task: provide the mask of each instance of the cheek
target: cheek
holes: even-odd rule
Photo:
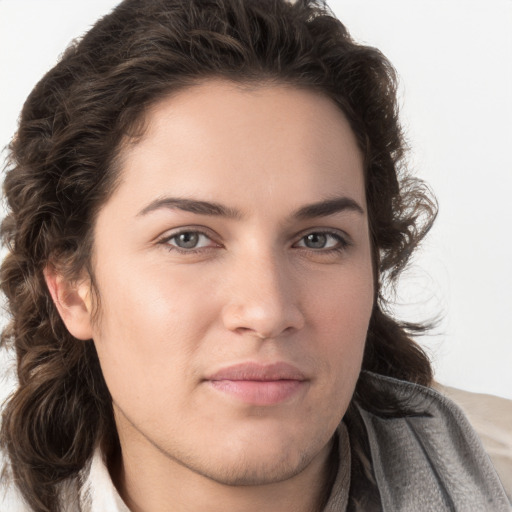
[[[325,374],[330,380],[325,384],[335,391],[347,388],[352,390],[360,371],[369,322],[373,306],[374,291],[370,264],[341,273],[335,278],[331,278],[326,289],[325,293],[319,294],[312,302],[314,306],[313,313],[317,332],[317,346],[325,367]]]
[[[338,272],[333,272],[318,280],[315,287],[317,291],[310,302],[313,309],[312,313],[315,318],[321,319],[320,326],[325,332],[327,340],[337,336],[342,341],[349,343],[351,339],[355,341],[365,338],[373,305],[374,297],[373,276],[369,261],[358,264],[340,268]]]
[[[142,349],[147,352],[148,345],[157,344],[161,341],[180,340],[174,336],[185,331],[200,328],[199,319],[209,315],[214,306],[208,299],[211,295],[205,287],[205,280],[199,275],[184,271],[173,271],[160,263],[152,265],[142,261],[140,265],[118,265],[114,268],[103,267],[103,276],[97,280],[101,283],[100,296],[102,316],[98,328],[100,335],[113,341],[122,338],[131,340]],[[122,341],[124,347],[127,341]]]
[[[95,330],[94,339],[106,381],[114,400],[122,407],[122,402],[133,404],[150,401],[150,397],[158,397],[181,388],[185,391],[191,380],[184,379],[184,375],[193,375],[192,361],[210,323],[215,316],[215,306],[205,293],[197,289],[197,283],[179,275],[166,275],[163,271],[153,272],[148,266],[143,273],[118,267],[117,271],[103,272],[99,293],[101,314]],[[173,392],[173,397],[181,394]]]

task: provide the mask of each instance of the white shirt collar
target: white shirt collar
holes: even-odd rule
[[[112,481],[100,448],[96,448],[92,458],[89,471],[82,487],[80,500],[83,508],[88,512],[102,512],[106,511],[113,512],[130,512],[117,491]]]

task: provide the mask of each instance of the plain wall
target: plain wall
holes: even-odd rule
[[[356,39],[381,49],[396,67],[401,78],[400,86],[403,121],[410,147],[410,167],[431,185],[440,203],[440,212],[435,228],[403,278],[397,301],[408,305],[396,307],[397,313],[409,320],[440,319],[438,327],[420,341],[432,357],[438,380],[448,385],[512,398],[512,341],[509,326],[512,315],[512,244],[509,236],[512,217],[509,199],[512,189],[512,0],[506,0],[413,0],[334,0],[329,4]],[[53,64],[69,42],[84,32],[99,16],[108,12],[118,1],[110,0],[0,0],[0,146],[6,145],[16,128],[16,120],[24,100],[34,85]],[[5,394],[13,382],[8,377],[0,386],[0,394]]]
[[[410,160],[412,169],[429,183],[437,196],[440,207],[437,222],[410,270],[405,274],[401,288],[402,301],[412,305],[397,309],[413,320],[440,316],[440,323],[434,335],[420,340],[432,356],[438,380],[448,385],[512,398],[512,336],[509,325],[512,318],[512,243],[510,239],[512,215],[510,198],[512,186],[512,0],[431,1],[379,0],[346,1],[340,0],[331,4],[336,14],[347,26],[355,38],[381,49],[397,69],[401,79],[402,118],[411,149]]]

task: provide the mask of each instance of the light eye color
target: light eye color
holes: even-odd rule
[[[165,242],[166,244],[179,249],[184,250],[191,250],[203,248],[211,246],[212,240],[206,235],[198,231],[183,231],[172,236],[166,239]]]
[[[201,231],[193,230],[184,230],[162,239],[161,243],[165,245],[171,250],[176,250],[186,253],[217,246],[215,242],[207,235]],[[294,247],[304,248],[309,250],[321,252],[336,251],[343,251],[349,244],[342,235],[335,233],[323,231],[313,231],[301,237]]]
[[[301,238],[296,246],[314,250],[324,250],[341,249],[348,245],[346,241],[341,236],[337,234],[326,232],[311,232]]]

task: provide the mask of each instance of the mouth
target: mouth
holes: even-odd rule
[[[205,379],[208,384],[214,389],[237,400],[250,405],[264,406],[276,405],[291,400],[306,387],[308,380],[302,372],[292,365],[282,362],[265,365],[255,363],[244,363],[224,368]]]

